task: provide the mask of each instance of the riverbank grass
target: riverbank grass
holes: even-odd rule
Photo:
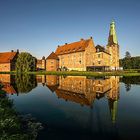
[[[74,76],[96,76],[94,77],[103,76],[140,76],[140,72],[137,70],[128,70],[126,71],[121,71],[105,72],[96,72],[80,71],[36,71],[32,72],[20,73],[21,74],[28,74],[43,75],[59,75]],[[17,74],[17,72],[13,71],[9,72],[0,72],[0,74]]]

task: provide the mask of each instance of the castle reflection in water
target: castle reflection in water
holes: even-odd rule
[[[108,103],[111,115],[112,121],[113,122],[115,122],[116,118],[117,110],[117,102],[119,98],[119,77],[111,76],[113,77],[95,78],[89,78],[82,76],[66,76],[68,77],[60,76],[51,76],[47,75],[49,76],[37,76],[37,79],[38,83],[41,83],[46,86],[52,91],[50,92],[55,92],[58,97],[58,98],[63,99],[67,101],[71,101],[83,105],[81,106],[86,105],[92,107],[93,107],[93,103],[95,99],[99,100],[101,98],[105,97],[108,101]]]
[[[4,90],[9,94],[15,94],[19,95],[21,93],[27,93],[37,86],[37,84],[42,84],[43,86],[47,86],[50,91],[55,93],[56,94],[58,98],[64,99],[65,101],[69,101],[81,104],[81,106],[87,105],[85,106],[93,107],[93,102],[102,98],[104,98],[109,101],[108,102],[110,113],[112,120],[112,122],[115,122],[116,118],[117,110],[117,102],[119,98],[119,77],[111,76],[113,77],[94,78],[90,77],[78,76],[70,76],[64,77],[64,76],[40,75],[37,76],[33,75],[24,76],[24,78],[21,77],[23,76],[17,76],[6,74],[0,74],[0,82],[4,85],[3,90]]]

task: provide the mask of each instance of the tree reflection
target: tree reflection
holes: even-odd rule
[[[131,84],[127,83],[128,84],[125,84],[126,91],[129,92],[131,89]]]
[[[31,90],[37,86],[37,83],[35,75],[25,74],[17,74],[16,77],[16,88],[18,93],[27,93],[31,91]]]
[[[133,84],[140,85],[140,77],[135,76],[129,77],[124,77],[126,76],[123,77],[120,79],[122,83],[123,82],[125,85],[125,87],[127,92],[131,90],[131,84]]]

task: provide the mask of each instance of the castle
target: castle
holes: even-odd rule
[[[106,47],[98,45],[96,47],[95,45],[92,37],[88,39],[81,39],[80,41],[72,43],[65,43],[65,45],[59,46],[59,44],[55,52],[52,52],[45,60],[45,57],[44,57],[40,60],[37,61],[37,68],[39,69],[48,70],[46,71],[71,70],[86,71],[88,70],[99,71],[118,70],[119,68],[119,47],[116,32],[115,26],[115,22],[113,20],[110,25],[109,37],[108,38],[108,43],[106,46]]]
[[[119,48],[115,27],[115,23],[113,20],[110,25],[110,28],[108,40],[106,47],[99,45],[95,46],[92,36],[88,39],[81,39],[80,41],[71,43],[65,43],[65,45],[58,45],[57,49],[48,56],[47,58],[44,57],[43,56],[41,60],[37,60],[37,62],[36,66],[37,70],[56,71],[69,71],[73,70],[80,71],[104,71],[115,70],[119,70]],[[15,65],[17,57],[19,53],[19,51],[15,52],[11,51],[12,52],[0,53],[0,71],[14,71],[15,69]]]

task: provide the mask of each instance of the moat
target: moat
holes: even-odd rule
[[[98,77],[98,78],[82,76],[55,76],[47,75],[49,76],[39,75],[18,75],[0,74],[0,82],[4,85],[3,89],[7,92],[8,97],[13,100],[14,108],[21,114],[30,114],[40,122],[43,124],[44,129],[39,132],[37,140],[55,139],[59,139],[63,140],[68,139],[88,139],[86,140],[95,139],[133,139],[140,138],[139,128],[140,129],[140,90],[140,77],[119,77],[115,76],[109,77]]]

